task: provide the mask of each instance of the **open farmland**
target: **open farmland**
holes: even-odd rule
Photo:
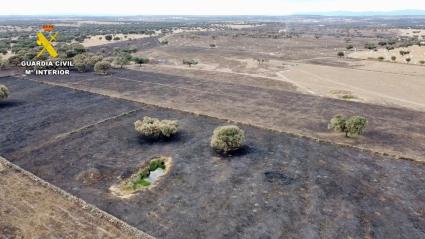
[[[0,238],[156,238],[160,239],[211,238],[271,239],[290,238],[425,238],[425,68],[419,61],[425,47],[420,44],[424,18],[287,16],[283,17],[163,17],[159,16],[129,17],[77,17],[64,18],[0,18],[0,26],[12,26],[0,29],[0,221]],[[35,57],[41,47],[36,45],[35,32],[45,23],[54,23],[60,33],[54,45],[59,54],[58,61],[72,61],[73,66],[21,66],[23,61],[49,61],[47,54],[40,58]],[[337,115],[357,116],[367,127],[360,135],[348,135],[348,122],[341,119],[340,132],[328,129]],[[239,132],[224,134],[234,145],[221,145],[215,131],[220,125]],[[68,69],[70,75],[35,75],[40,70]],[[219,153],[217,146],[237,149]],[[392,61],[391,55],[402,54]],[[384,52],[385,59],[377,59]]]

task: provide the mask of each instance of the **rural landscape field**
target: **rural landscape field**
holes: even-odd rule
[[[189,239],[202,238],[220,239],[237,238],[273,239],[282,238],[396,238],[425,239],[425,11],[416,14],[297,14],[280,16],[252,15],[165,16],[143,15],[88,16],[83,15],[45,16],[3,14],[0,18],[0,239],[127,238]]]

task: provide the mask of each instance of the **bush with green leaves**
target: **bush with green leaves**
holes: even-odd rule
[[[111,41],[113,39],[112,35],[106,35],[105,38],[107,41]]]
[[[129,65],[132,58],[132,56],[128,53],[123,52],[119,52],[115,58],[114,64],[115,62],[115,64],[120,66],[120,68],[123,68],[124,65]]]
[[[140,135],[145,137],[154,139],[163,138],[169,138],[176,134],[178,130],[178,122],[174,120],[162,120],[155,118],[148,117],[144,117],[143,120],[139,120],[134,123],[135,129]]]
[[[97,62],[94,66],[94,69],[96,73],[97,74],[101,74],[106,75],[111,68],[111,64],[109,62],[105,61],[101,61]]]
[[[8,63],[9,65],[14,66],[18,66],[23,60],[23,56],[19,55],[15,55],[10,57],[9,56]]]
[[[330,121],[328,125],[328,128],[333,130],[337,132],[344,132],[346,137],[355,137],[361,135],[364,131],[368,123],[367,119],[365,117],[361,116],[354,116],[347,118],[341,115],[335,115]]]
[[[210,146],[218,152],[226,154],[237,150],[241,148],[245,140],[245,132],[236,125],[230,125],[226,126],[222,126],[218,127],[213,131],[213,135],[211,139]]]
[[[4,100],[4,99],[8,98],[9,94],[8,88],[6,86],[2,85],[0,85],[0,100]]]
[[[96,63],[102,61],[103,57],[104,56],[99,55],[96,55],[88,53],[82,53],[84,54],[79,54],[74,57],[73,58],[73,62],[78,71],[83,72],[85,72],[92,71]]]

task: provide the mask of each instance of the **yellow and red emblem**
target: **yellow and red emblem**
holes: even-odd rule
[[[52,42],[56,41],[56,38],[58,34],[58,32],[54,33],[55,34],[50,34],[50,36],[49,41],[42,32],[37,32],[37,45],[42,46],[43,46],[43,48],[37,55],[37,57],[39,57],[45,53],[47,51],[50,56],[54,58],[56,58],[58,55],[57,51],[55,49],[52,44]],[[47,32],[51,32],[55,29],[54,25],[44,25],[40,28]]]

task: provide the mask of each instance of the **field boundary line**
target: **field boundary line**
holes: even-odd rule
[[[51,144],[59,142],[74,134],[78,133],[96,126],[105,123],[131,114],[139,111],[142,109],[135,109],[133,110],[127,111],[120,114],[103,119],[93,123],[89,124],[83,126],[67,132],[61,133],[51,137],[50,139],[32,147],[25,148],[19,153],[28,153],[32,151],[38,150],[42,148]]]
[[[124,96],[115,94],[116,95],[109,95],[99,91],[100,90],[87,89],[89,88],[82,89],[74,86],[70,86],[66,84],[60,83],[55,83],[42,81],[34,79],[27,78],[22,80],[27,80],[35,82],[42,84],[76,90],[104,96],[125,101],[137,103],[148,106],[152,106],[186,113],[197,116],[202,116],[224,121],[242,124],[249,126],[278,133],[281,133],[296,137],[301,138],[312,140],[319,143],[338,146],[340,147],[356,149],[367,153],[384,157],[390,157],[396,159],[405,160],[420,163],[425,163],[425,159],[419,158],[406,154],[400,154],[396,152],[392,151],[380,151],[372,149],[354,145],[343,143],[335,142],[330,140],[322,139],[293,131],[286,131],[279,129],[274,128],[260,125],[245,121],[238,121],[230,119],[212,115],[202,113],[193,111],[189,111],[182,109],[174,108],[161,104],[135,100],[129,97]]]
[[[105,219],[122,230],[138,239],[156,239],[148,234],[134,227],[112,215],[104,211],[93,205],[88,203],[81,199],[48,182],[44,180],[32,173],[9,161],[5,157],[0,156],[0,163],[6,167],[13,170],[17,171],[30,179],[36,183],[36,184],[53,191],[71,202],[78,204],[83,210],[96,217],[101,219]]]

